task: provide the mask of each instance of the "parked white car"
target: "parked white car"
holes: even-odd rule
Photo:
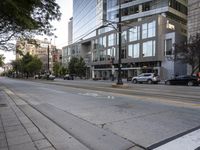
[[[52,75],[48,75],[50,76],[46,79],[49,80],[54,80],[55,78],[55,76],[51,74]]]
[[[143,73],[137,76],[132,78],[132,83],[136,84],[137,83],[148,83],[149,84],[156,83],[160,82],[160,78],[157,74],[153,73]]]

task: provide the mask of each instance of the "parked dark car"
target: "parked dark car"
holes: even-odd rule
[[[166,85],[186,85],[190,86],[199,85],[198,78],[196,76],[184,75],[182,76],[178,76],[174,78],[167,80],[165,82]]]
[[[66,80],[74,80],[74,76],[69,74],[66,74],[63,79]]]

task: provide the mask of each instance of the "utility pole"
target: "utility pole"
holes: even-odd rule
[[[117,85],[123,85],[122,79],[121,76],[121,0],[118,0],[119,6],[119,11],[118,9],[119,13],[118,17],[119,15],[118,28],[118,34],[119,38],[118,36],[119,41],[118,44],[119,44],[118,47],[119,45],[118,50],[119,50],[118,55],[119,53],[118,60],[118,78]]]
[[[47,52],[47,58],[48,56],[47,61],[47,70],[49,74],[49,45],[48,43]]]

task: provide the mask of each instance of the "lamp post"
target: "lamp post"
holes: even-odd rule
[[[122,79],[121,76],[121,0],[118,0],[119,6],[119,11],[118,9],[119,13],[118,17],[119,15],[118,28],[118,41],[119,39],[118,45],[119,43],[118,48],[119,52],[117,53],[119,54],[118,59],[118,76],[117,85],[123,85]]]
[[[49,74],[49,45],[48,43],[47,52],[47,70]]]
[[[50,66],[49,63],[49,55],[50,49],[49,44],[48,42],[47,53],[47,72],[49,73]],[[50,46],[51,44],[51,40],[53,39],[50,39]]]

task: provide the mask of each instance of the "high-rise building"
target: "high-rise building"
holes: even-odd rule
[[[196,33],[200,33],[200,1],[198,0],[189,0],[188,3],[188,37],[193,36],[197,35],[196,34]]]
[[[73,17],[71,17],[68,23],[68,45],[71,44],[72,44],[73,40]]]
[[[122,77],[125,78],[137,75],[144,72],[153,72],[157,73],[164,79],[172,77],[176,75],[186,74],[186,65],[173,61],[173,44],[187,39],[187,0],[86,0],[82,1],[78,0],[74,0],[73,5],[74,5],[73,22],[73,43],[65,47],[63,51],[63,57],[68,58],[80,56],[84,57],[88,68],[90,72],[86,74],[91,78],[97,77],[100,78],[109,79],[113,75],[117,78],[118,70],[118,60],[119,56],[118,49],[118,30],[117,26],[119,22],[119,10],[121,10],[121,21],[122,31],[121,33],[122,37],[121,56],[122,62],[121,66],[122,72]]]

